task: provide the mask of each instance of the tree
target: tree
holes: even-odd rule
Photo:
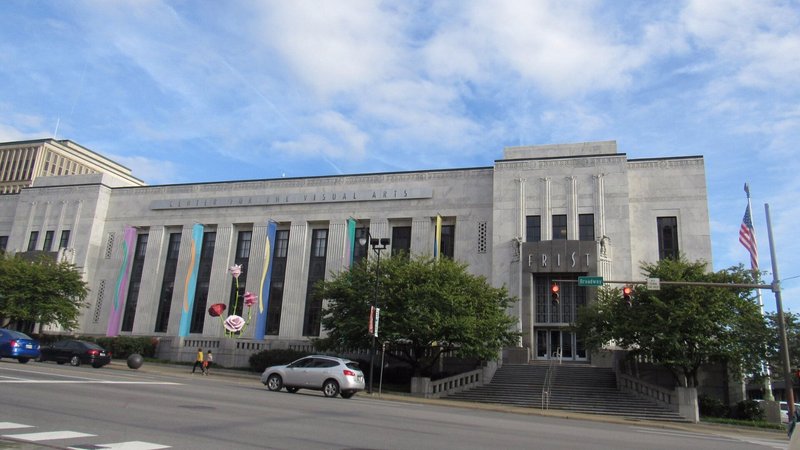
[[[377,261],[366,260],[336,275],[333,279],[316,284],[315,298],[328,300],[322,322],[329,335],[317,344],[326,349],[367,348],[371,345],[371,337],[368,333],[369,310],[376,294],[380,311],[378,347],[385,343],[393,356],[410,364],[416,375],[427,373],[444,352],[454,351],[457,356],[487,360],[495,358],[502,347],[514,344],[519,335],[510,329],[515,320],[505,313],[513,301],[505,288],[495,288],[488,284],[485,278],[468,274],[465,265],[446,258],[435,260],[422,257],[412,258],[400,255],[381,260],[377,290],[376,283]]]
[[[772,378],[777,379],[784,379],[782,351],[782,340],[779,333],[778,317],[776,312],[765,314],[768,322],[769,336],[767,351],[765,358],[769,364]],[[796,369],[800,368],[800,315],[788,311],[784,311],[784,322],[789,350],[790,362],[790,371],[794,373]]]
[[[631,356],[643,356],[670,369],[679,385],[693,387],[698,385],[698,370],[702,364],[713,362],[732,364],[736,373],[758,373],[766,350],[768,330],[751,289],[662,284],[659,291],[648,291],[642,285],[634,288],[632,306],[626,306],[619,289],[599,289],[597,301],[585,308],[579,316],[576,326],[578,333],[584,338],[588,348],[597,349],[611,342],[630,351]],[[664,259],[655,264],[642,264],[643,275],[667,281],[679,281],[754,284],[752,273],[740,266],[714,273],[706,271],[706,262],[688,262],[682,259]]]
[[[35,323],[43,325],[57,324],[68,331],[77,327],[81,308],[87,305],[83,302],[88,294],[88,288],[75,266],[67,263],[57,263],[51,258],[43,256],[34,261],[29,261],[17,256],[11,256],[4,253],[0,255],[0,325],[7,326],[14,322],[17,327],[29,332]]]

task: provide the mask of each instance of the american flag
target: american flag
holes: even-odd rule
[[[740,243],[749,251],[751,259],[751,266],[752,270],[758,270],[758,253],[756,239],[750,213],[750,208],[748,207],[745,211],[744,217],[740,228],[739,237]]]

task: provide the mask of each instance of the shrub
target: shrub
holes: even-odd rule
[[[698,396],[698,402],[699,412],[701,416],[710,417],[729,417],[728,409],[722,401],[704,394],[702,394]]]
[[[737,403],[734,411],[733,418],[739,420],[760,421],[764,420],[765,416],[764,412],[759,403],[753,400],[744,400]]]
[[[275,365],[287,364],[305,356],[308,356],[310,353],[303,351],[287,349],[275,349],[273,350],[265,350],[251,355],[249,359],[250,368],[255,372],[262,372],[268,367]]]

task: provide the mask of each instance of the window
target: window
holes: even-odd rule
[[[289,230],[276,230],[276,240],[272,265],[272,269],[267,307],[267,318],[266,335],[279,335],[282,307],[288,250],[289,234]]]
[[[69,247],[68,246],[70,235],[70,230],[63,230],[61,234],[59,245],[59,249],[65,248]]]
[[[211,275],[216,236],[216,231],[204,232],[200,256],[194,302],[190,325],[190,333],[203,333],[206,312],[206,307],[208,298],[209,282]]]
[[[241,273],[238,278],[238,284],[235,280],[231,285],[231,291],[229,299],[228,310],[232,314],[241,316],[244,308],[243,296],[246,291],[247,278],[248,274],[249,258],[252,236],[252,231],[239,231],[238,236],[235,255],[234,264],[241,266]]]
[[[595,241],[594,226],[594,218],[593,214],[579,214],[579,240],[584,241]]]
[[[541,217],[537,215],[533,216],[526,216],[526,231],[525,242],[537,242],[541,241]]]
[[[411,226],[398,226],[392,228],[391,251],[391,255],[393,256],[401,254],[410,255],[411,237]]]
[[[567,240],[567,215],[553,215],[552,220],[552,240]]]
[[[44,251],[47,252],[51,251],[53,242],[54,235],[54,231],[50,230],[51,231],[46,231],[44,243],[43,248]]]
[[[7,249],[8,237],[9,236],[0,236],[0,251],[4,251]]]
[[[170,233],[162,282],[161,293],[159,299],[154,332],[166,332],[168,327],[172,299],[181,239],[181,233]]]
[[[367,255],[367,250],[369,245],[368,238],[368,228],[366,227],[355,228],[355,239],[353,255],[353,263],[356,264],[362,261]],[[362,246],[360,242],[361,238],[365,239],[365,243]]]
[[[679,255],[678,235],[677,224],[677,217],[658,217],[657,219],[659,258],[660,260],[667,259],[677,259]]]
[[[454,256],[455,230],[455,225],[442,225],[441,236],[441,245],[440,249],[441,255],[452,259]]]
[[[131,332],[133,328],[141,283],[145,258],[148,239],[148,234],[140,234],[137,237],[131,271],[129,288],[128,289],[121,329],[122,332]]]
[[[319,336],[320,332],[321,315],[322,303],[321,299],[313,299],[313,293],[314,285],[325,277],[327,243],[328,229],[316,229],[312,231],[311,254],[309,264],[309,273],[307,286],[304,323],[303,332],[303,336]]]
[[[32,251],[35,250],[36,244],[38,240],[39,231],[32,231],[30,235],[30,237],[27,249],[28,251]]]
[[[238,239],[235,259],[249,259],[251,245],[252,235],[252,231],[240,231],[238,234]]]

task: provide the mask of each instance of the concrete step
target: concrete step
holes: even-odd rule
[[[661,405],[618,390],[614,373],[611,369],[595,367],[588,364],[562,364],[554,366],[549,394],[549,408],[591,414],[602,414],[652,420],[678,421],[685,422],[686,420],[673,411]],[[499,369],[489,384],[447,396],[448,399],[485,403],[493,403],[535,408],[543,408],[542,393],[544,384],[550,364],[511,365],[507,364]]]

